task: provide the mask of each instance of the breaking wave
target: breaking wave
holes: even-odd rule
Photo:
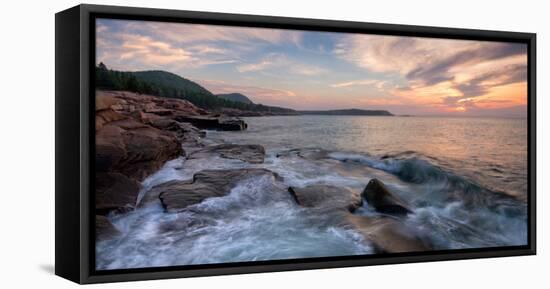
[[[213,156],[206,159],[191,159],[179,158],[168,162],[158,171],[143,181],[136,210],[122,214],[112,214],[107,217],[121,233],[117,238],[96,242],[96,269],[115,269],[317,257],[371,254],[376,252],[358,231],[339,225],[327,212],[298,206],[287,191],[288,186],[301,187],[320,184],[347,188],[360,193],[371,178],[377,178],[409,205],[412,213],[402,220],[408,226],[426,232],[435,249],[454,249],[520,245],[527,244],[527,205],[525,201],[526,184],[524,155],[514,152],[523,152],[520,141],[493,154],[484,144],[487,138],[482,127],[474,129],[477,120],[468,120],[469,139],[451,133],[465,130],[451,130],[457,126],[455,120],[438,120],[449,123],[446,138],[463,141],[462,146],[477,148],[468,150],[469,159],[443,152],[433,153],[439,144],[430,144],[434,139],[424,139],[400,129],[403,124],[399,118],[319,118],[294,116],[261,118],[249,122],[250,126],[246,132],[209,132],[206,137],[213,142],[260,144],[266,148],[265,162],[261,164],[251,164],[238,160]],[[159,201],[144,205],[139,203],[153,186],[173,180],[190,180],[196,172],[206,169],[216,169],[265,168],[283,177],[283,181],[268,177],[242,179],[227,196],[210,198],[176,213],[165,212]],[[353,214],[369,216],[384,216],[365,202]],[[505,139],[512,144],[515,137],[519,140],[522,135],[503,129],[503,135],[495,139]],[[433,128],[432,119],[419,119],[418,123],[426,123],[427,127],[420,126],[410,132],[424,131]],[[500,125],[495,121],[490,121],[487,125]],[[428,145],[432,145],[429,150],[421,150]],[[326,133],[331,137],[318,137]],[[312,149],[314,145],[325,149]],[[504,129],[511,124],[503,123]],[[408,118],[408,124],[415,121]]]

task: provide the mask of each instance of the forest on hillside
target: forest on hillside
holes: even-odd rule
[[[233,101],[218,97],[203,87],[196,83],[172,73],[164,71],[146,71],[132,72],[120,71],[109,69],[105,64],[101,63],[95,68],[95,79],[96,89],[109,90],[125,90],[133,92],[171,98],[185,99],[197,106],[205,109],[216,110],[227,108],[249,111],[277,113],[291,113],[295,111],[287,108],[276,107],[259,104]]]

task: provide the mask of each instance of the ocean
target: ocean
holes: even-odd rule
[[[285,179],[282,184],[269,178],[243,179],[227,196],[208,199],[179,213],[166,213],[158,202],[124,214],[108,216],[123,235],[113,240],[98,242],[96,246],[96,269],[111,269],[165,266],[373,254],[375,250],[358,233],[331,222],[330,215],[298,206],[286,191],[287,186],[303,187],[316,184],[331,185],[361,191],[371,178],[378,178],[392,191],[408,203],[413,211],[404,221],[407,226],[426,232],[436,250],[523,245],[527,243],[527,119],[486,118],[414,117],[339,116],[304,116],[244,117],[249,126],[245,132],[208,131],[204,141],[208,144],[227,143],[264,145],[266,152],[264,164],[249,164],[238,160],[215,157],[210,159],[188,160],[183,157],[167,162],[164,167],[143,182],[142,197],[152,186],[171,180],[187,180],[202,169],[265,168],[274,171]],[[369,216],[380,214],[365,204],[353,214]],[[178,230],[165,230],[175,224],[195,224]],[[321,159],[308,157],[324,151],[327,157]]]

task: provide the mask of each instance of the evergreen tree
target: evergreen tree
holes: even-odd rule
[[[97,89],[116,90],[125,90],[137,93],[154,95],[157,96],[184,99],[201,108],[210,109],[232,108],[249,111],[268,111],[282,113],[294,112],[289,109],[227,100],[220,98],[193,82],[167,72],[159,71],[133,72],[123,72],[109,69],[104,63],[100,62],[96,67],[95,72],[95,83]]]

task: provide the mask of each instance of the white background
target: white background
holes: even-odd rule
[[[550,62],[550,9],[544,5],[546,1],[473,1],[465,0],[443,1],[394,1],[390,0],[322,1],[275,0],[261,1],[230,0],[224,1],[198,0],[194,1],[90,1],[90,3],[192,10],[374,22],[533,32],[538,33],[538,130],[538,256],[442,262],[260,274],[93,285],[108,288],[235,288],[338,288],[342,287],[371,288],[505,288],[544,287],[550,284],[550,253],[547,245],[549,232],[542,227],[548,226],[550,205],[546,193],[550,187],[550,176],[546,166],[550,163],[550,137],[545,126],[550,123],[549,98]],[[54,13],[79,4],[75,1],[21,1],[7,0],[1,2],[0,65],[0,167],[0,288],[73,288],[74,284],[53,275],[54,257]]]

